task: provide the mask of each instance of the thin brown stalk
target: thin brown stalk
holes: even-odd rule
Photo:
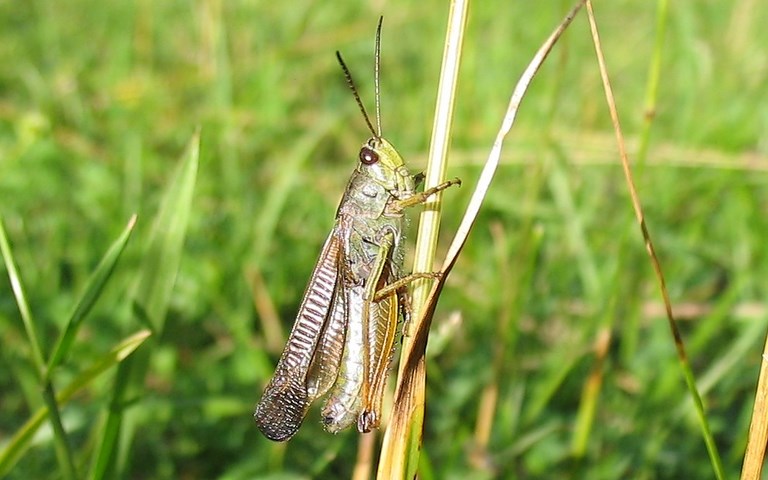
[[[253,267],[247,274],[247,279],[250,286],[254,305],[262,326],[267,351],[272,352],[280,352],[283,347],[286,338],[280,320],[277,310],[270,296],[262,275],[258,267]]]
[[[360,435],[359,439],[357,456],[351,479],[354,480],[367,480],[371,478],[371,473],[373,469],[374,455],[374,451],[376,444],[376,439],[377,435],[375,431]]]
[[[703,403],[695,384],[693,375],[681,335],[674,316],[664,275],[647,226],[645,220],[640,200],[635,186],[626,148],[618,116],[616,104],[607,71],[591,0],[586,0],[587,12],[605,94],[616,136],[621,162],[635,215],[641,230],[642,236],[654,270],[665,308],[666,315],[689,392],[695,404],[699,422],[716,477],[720,479],[724,478],[723,467],[705,415]]]

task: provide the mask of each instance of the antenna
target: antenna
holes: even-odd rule
[[[375,101],[376,117],[378,133],[378,137],[381,137],[382,132],[381,121],[380,96],[380,41],[383,18],[383,16],[380,16],[376,32],[375,43],[375,66],[374,70],[375,84]]]
[[[374,129],[373,125],[362,102],[351,74],[339,51],[336,51],[336,57],[343,70],[347,84],[351,90],[368,127],[375,138],[381,138],[381,131],[380,90],[380,40],[383,17],[382,15],[379,20],[376,32],[375,49],[374,81],[375,85],[375,108],[377,129]]]
[[[338,60],[344,72],[347,84],[351,90],[369,129],[375,138],[381,138],[374,129],[366,110],[361,100],[352,77],[350,72],[343,59],[339,51],[336,51],[337,60]]]

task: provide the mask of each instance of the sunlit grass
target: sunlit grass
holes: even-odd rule
[[[168,294],[161,335],[138,346],[149,351],[144,382],[133,379],[127,406],[137,433],[117,451],[128,477],[252,478],[282,470],[314,478],[349,477],[359,438],[353,431],[334,436],[322,432],[317,409],[311,410],[300,433],[285,448],[266,441],[254,427],[249,416],[278,355],[267,347],[261,315],[266,294],[286,332],[366,132],[332,54],[341,49],[357,77],[363,99],[372,99],[371,40],[379,14],[385,15],[382,51],[382,106],[386,132],[413,170],[424,169],[447,14],[443,3],[315,4],[306,9],[227,2],[81,2],[9,2],[0,8],[0,212],[34,322],[40,353],[30,343],[6,274],[0,275],[0,450],[44,407],[35,365],[50,354],[100,260],[135,211],[139,220],[114,272],[51,379],[59,393],[88,372],[149,319],[134,303],[136,279],[146,264],[152,224],[190,137],[202,126],[199,167],[185,242],[170,248],[179,261],[175,286]],[[500,477],[553,478],[711,478],[713,474],[686,390],[618,162],[586,20],[578,17],[532,85],[473,234],[444,291],[432,330],[440,336],[429,356],[422,478]],[[656,1],[596,2],[600,31],[629,149],[647,148],[636,182],[656,245],[727,476],[734,477],[741,464],[766,326],[766,249],[768,188],[766,58],[768,6],[749,0],[706,4],[670,2],[663,46],[658,48]],[[456,226],[502,116],[512,87],[534,50],[571,5],[564,2],[473,3],[459,78],[450,177],[461,176],[466,185],[444,196],[439,258]],[[78,472],[88,472],[105,442],[101,435],[117,380],[108,373],[59,406]],[[51,478],[60,470],[52,432],[42,430],[10,473],[10,478]],[[576,461],[573,446],[583,392],[594,368],[596,338],[611,332],[612,346],[603,353],[602,382]],[[660,74],[652,124],[647,123],[649,68],[660,54]],[[252,288],[259,290],[262,307],[254,307]],[[494,416],[483,417],[491,398]]]

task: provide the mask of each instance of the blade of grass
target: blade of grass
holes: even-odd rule
[[[36,330],[35,323],[28,305],[20,277],[13,258],[12,251],[5,230],[2,220],[0,218],[0,248],[7,270],[12,289],[22,320],[27,337],[29,343],[32,351],[32,362],[36,367],[38,375],[42,378],[45,367],[45,362],[43,352],[42,354],[41,340]]]
[[[450,133],[461,54],[469,4],[469,0],[453,0],[450,5],[447,29],[437,96],[435,115],[424,189],[432,188],[444,181],[447,167],[447,154],[450,143]],[[425,374],[423,351],[421,360],[418,364],[414,379],[416,383],[409,409],[405,411],[396,402],[390,423],[397,423],[402,429],[392,433],[389,429],[385,432],[379,464],[377,478],[387,479],[400,478],[414,478],[417,468],[423,425],[425,389]],[[420,216],[413,272],[433,272],[433,261],[437,245],[442,193],[428,199]],[[428,291],[426,282],[416,282],[413,287],[412,300],[413,316],[417,316],[423,307]],[[411,346],[411,340],[406,332],[401,352],[405,353]],[[404,363],[400,363],[399,376],[403,371]]]
[[[185,158],[167,190],[155,219],[133,300],[140,305],[147,314],[156,332],[162,332],[171,296],[182,255],[184,242],[191,212],[191,206],[199,163],[200,133],[198,130],[190,141]]]
[[[656,114],[662,58],[664,48],[668,15],[668,0],[657,0],[656,34],[652,56],[647,80],[644,119],[643,128],[641,130],[637,152],[637,162],[641,168],[645,163],[650,142],[650,135]]]
[[[68,319],[64,330],[60,336],[49,359],[45,372],[45,379],[49,378],[53,369],[61,363],[68,353],[83,319],[84,319],[100,296],[107,281],[110,277],[133,231],[137,218],[135,213],[130,219],[126,227],[104,256],[89,280],[84,293],[80,298]]]
[[[251,293],[255,310],[262,326],[265,348],[268,352],[279,353],[283,347],[286,337],[276,308],[270,296],[264,279],[259,269],[254,266],[248,269],[247,276],[248,283],[251,285]]]
[[[99,359],[77,376],[64,388],[56,396],[57,405],[65,405],[70,399],[92,383],[97,377],[125,359],[139,347],[152,333],[147,330],[143,330],[128,337],[116,345],[105,355]],[[49,413],[49,408],[39,408],[14,435],[0,454],[0,477],[7,475],[13,467],[28,449],[36,432],[47,418]]]
[[[199,161],[200,135],[198,130],[191,140],[187,151],[165,194],[154,222],[133,297],[134,304],[147,318],[155,334],[162,334],[166,315],[181,260],[183,247],[192,207],[193,194],[196,181]],[[125,463],[135,428],[135,422],[126,408],[132,398],[139,396],[143,389],[144,379],[149,366],[152,349],[146,348],[118,365],[109,410],[89,477],[96,479],[119,477]]]
[[[595,336],[593,349],[594,357],[594,362],[586,382],[583,387],[579,406],[571,440],[571,455],[575,458],[583,458],[586,454],[589,446],[588,441],[595,420],[601,388],[603,382],[604,366],[611,342],[611,329],[604,327],[600,328]],[[612,307],[607,315],[614,313]]]
[[[42,392],[42,398],[50,413],[49,418],[54,434],[54,448],[64,479],[74,480],[78,478],[72,450],[61,420],[59,405],[57,404],[55,391],[51,381],[47,378],[45,364],[41,346],[41,340],[36,330],[35,323],[28,305],[22,284],[2,222],[0,220],[0,248],[8,273],[12,288],[32,350],[32,359],[39,379]]]
[[[371,473],[373,469],[373,463],[375,459],[374,455],[377,435],[375,431],[363,434],[358,437],[358,450],[352,475],[352,480],[366,480],[371,478]]]
[[[615,102],[599,37],[597,26],[591,1],[586,0],[588,17],[605,94],[616,136],[622,165],[629,190],[633,207],[656,277],[665,307],[669,326],[673,337],[679,361],[689,392],[694,403],[700,427],[715,474],[721,480],[725,478],[722,463],[707,420],[702,400],[696,386],[695,381],[682,338],[673,313],[664,275],[653,244],[649,231],[645,222],[643,210],[635,187]]]
[[[569,13],[536,53],[519,80],[513,91],[506,114],[456,234],[449,248],[438,278],[433,284],[421,310],[415,315],[408,342],[404,342],[397,382],[392,419],[386,432],[379,471],[380,478],[412,478],[419,459],[400,455],[418,455],[420,434],[423,426],[424,392],[424,360],[429,328],[440,293],[469,235],[499,163],[505,137],[511,130],[521,101],[532,79],[555,44],[583,4],[581,0]],[[383,462],[387,462],[385,471],[380,467]]]
[[[753,408],[746,449],[741,472],[740,480],[759,480],[762,476],[762,471],[768,437],[768,336],[764,347]]]

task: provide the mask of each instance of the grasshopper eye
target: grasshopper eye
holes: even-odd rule
[[[379,160],[379,155],[372,149],[367,146],[361,148],[359,155],[359,158],[362,163],[366,165],[371,165],[377,163]]]

